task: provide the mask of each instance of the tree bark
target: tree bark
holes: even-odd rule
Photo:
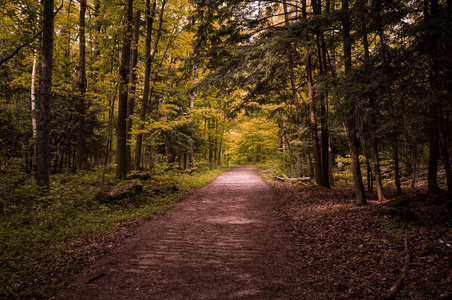
[[[36,145],[37,139],[37,107],[36,91],[35,87],[37,66],[38,62],[37,56],[37,52],[36,49],[33,53],[33,61],[31,79],[31,90],[30,94],[31,98],[31,116],[32,130],[33,150],[33,154],[31,158],[31,165],[30,169],[34,171],[34,165],[36,161],[37,153],[37,143]]]
[[[86,62],[85,55],[86,51],[85,30],[85,20],[86,4],[86,0],[80,0],[80,10],[79,33],[79,67],[78,90],[79,95],[78,120],[77,143],[77,169],[80,170],[84,169],[86,164],[85,129],[85,123],[86,105],[85,101],[87,85],[86,72]]]
[[[149,99],[150,83],[150,77],[152,61],[151,60],[151,51],[152,29],[153,24],[155,15],[156,5],[156,0],[154,0],[151,11],[150,0],[146,0],[146,8],[145,12],[146,18],[146,28],[145,53],[146,65],[145,63],[144,83],[142,100],[140,114],[140,121],[144,122],[147,112],[147,107]],[[142,142],[143,138],[143,134],[139,132],[136,137],[135,160],[135,168],[140,169],[141,164]],[[139,129],[143,128],[142,124],[140,124]]]
[[[411,149],[412,155],[412,177],[410,186],[415,189],[417,170],[417,154],[418,150],[417,149],[417,145],[412,145],[412,151]]]
[[[119,88],[118,111],[117,138],[116,161],[117,165],[116,172],[116,179],[124,179],[127,174],[127,149],[126,151],[127,137],[126,123],[127,115],[128,87],[130,66],[131,39],[133,11],[133,0],[127,0],[124,6],[124,24],[122,48],[121,63],[119,71],[120,78],[119,79]]]
[[[383,201],[386,200],[383,191],[382,179],[379,161],[378,140],[375,134],[374,132],[372,135],[372,147],[375,177],[375,181],[377,194],[378,198],[379,201]]]
[[[133,166],[131,165],[132,159],[131,150],[132,128],[132,117],[134,112],[136,93],[136,74],[135,69],[137,64],[138,58],[138,44],[139,40],[140,18],[140,10],[136,10],[134,18],[133,43],[130,65],[130,71],[128,91],[127,116],[126,130],[127,132],[127,144],[126,148],[127,154],[127,164],[126,169],[129,174]]]
[[[343,122],[349,148],[354,185],[356,201],[357,205],[365,205],[367,202],[362,179],[359,161],[357,146],[355,115],[355,103],[352,103],[349,115],[345,116],[345,121]],[[344,63],[344,69],[346,78],[350,73],[352,64],[351,61],[351,52],[350,29],[349,7],[348,0],[342,0],[342,9],[344,13],[342,22],[343,30],[343,41]]]
[[[93,49],[92,71],[91,82],[91,92],[93,93],[97,93],[97,89],[96,86],[97,82],[98,72],[99,69],[97,65],[98,57],[100,55],[99,46],[99,36],[101,29],[101,24],[99,20],[100,6],[99,0],[96,0],[94,9],[95,27],[94,25],[95,33],[93,39],[94,48]]]
[[[38,186],[45,187],[49,187],[50,159],[50,123],[52,82],[53,58],[53,53],[54,41],[53,37],[54,25],[54,0],[43,0],[44,10],[42,44],[41,73],[39,96],[39,110],[37,128],[37,182]]]
[[[317,185],[322,185],[322,181],[321,166],[319,145],[318,142],[317,125],[315,109],[312,76],[311,63],[311,59],[309,50],[307,44],[305,47],[306,73],[307,75],[308,97],[309,106],[310,114],[310,121],[312,141],[314,161],[314,167],[316,182]]]
[[[313,82],[312,77],[311,54],[307,42],[308,38],[309,37],[305,36],[305,40],[306,38],[304,49],[307,81],[308,93],[308,99],[310,115],[310,122],[312,141],[314,161],[314,169],[316,181],[317,186],[322,184],[321,164],[319,144],[318,142],[317,125],[315,109],[314,98]],[[302,0],[302,16],[305,20],[307,17],[307,13],[306,0]]]
[[[321,149],[320,153],[321,157],[321,163],[322,185],[326,187],[330,187],[329,178],[329,140],[328,117],[328,100],[327,77],[327,51],[322,28],[319,28],[316,32],[316,40],[318,49],[320,68],[320,94],[321,104],[320,119],[321,141]],[[320,0],[312,1],[313,10],[315,14],[320,15],[321,13],[321,4]]]
[[[356,131],[354,124],[351,123],[349,119],[348,121],[344,121],[344,131],[345,129],[348,144],[351,161],[351,166],[353,178],[355,195],[356,199],[356,203],[359,205],[363,205],[367,204],[367,202],[364,190],[364,185],[363,185],[358,154]]]
[[[430,145],[429,153],[428,176],[427,180],[428,184],[428,193],[434,194],[442,191],[439,187],[437,179],[439,152],[439,130],[438,125],[439,121],[438,114],[439,112],[436,97],[438,93],[438,74],[439,70],[438,61],[438,40],[436,34],[430,36],[429,46],[430,72],[429,80],[430,82],[430,91],[435,101],[431,101],[430,109],[429,113],[430,117],[429,147]],[[435,19],[438,13],[438,0],[425,0],[425,6],[424,17],[428,19]]]
[[[146,118],[147,112],[147,108],[149,100],[150,82],[150,77],[151,67],[157,51],[157,49],[161,35],[163,20],[164,9],[166,2],[165,0],[162,3],[160,14],[159,26],[156,39],[154,43],[154,49],[151,55],[151,50],[152,28],[154,20],[156,8],[156,1],[154,1],[153,6],[151,12],[150,6],[150,2],[151,1],[147,0],[146,5],[146,19],[147,31],[145,45],[145,55],[146,59],[144,88],[141,107],[140,116],[140,122],[144,122]],[[139,169],[141,160],[142,144],[143,134],[138,132],[137,136],[136,147],[135,164],[135,168]],[[142,129],[142,125],[140,125],[140,129]]]
[[[445,169],[446,177],[446,183],[447,189],[450,193],[452,190],[452,175],[450,163],[450,159],[448,149],[448,142],[446,138],[446,134],[445,129],[444,122],[441,118],[439,125],[439,132],[440,142],[441,156],[443,164]]]
[[[196,86],[192,91],[190,99],[189,109],[190,111],[190,132],[194,131],[193,130],[193,122],[194,106],[196,98],[197,92]],[[193,161],[194,155],[194,151],[193,142],[190,146],[190,151],[186,156],[186,168],[188,168],[189,164]],[[193,84],[197,84],[198,70],[198,62],[196,61],[194,66],[193,69]]]
[[[379,154],[378,139],[375,132],[376,128],[374,127],[371,131],[372,156],[374,168],[376,189],[377,193],[378,201],[382,202],[382,201],[386,200],[383,189],[382,179],[379,161]],[[377,109],[374,97],[371,95],[369,100],[370,104],[371,114],[371,120],[372,126],[377,126]],[[368,45],[367,30],[365,25],[364,28],[363,40],[364,52],[364,60],[367,65],[370,59],[370,54]],[[385,47],[382,44],[383,52]],[[383,44],[383,38],[381,38],[382,42]]]
[[[400,179],[399,156],[399,144],[396,130],[394,130],[394,158],[395,178],[395,183],[398,195],[402,194]]]
[[[364,124],[362,117],[360,117],[359,120],[359,133],[362,146],[364,155],[366,160],[367,181],[368,188],[367,186],[368,192],[372,192],[373,188],[372,181],[372,171],[370,166],[369,155],[367,149],[367,145],[366,140],[364,136]]]

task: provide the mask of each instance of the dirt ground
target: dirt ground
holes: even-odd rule
[[[196,192],[173,209],[137,229],[134,235],[126,240],[122,245],[100,259],[76,276],[76,280],[52,299],[314,299],[329,298],[320,291],[312,290],[306,278],[306,273],[296,254],[296,245],[274,207],[273,194],[270,188],[258,175],[258,168],[238,167],[221,175],[212,183]]]

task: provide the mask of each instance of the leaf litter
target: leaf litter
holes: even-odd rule
[[[410,209],[417,215],[415,219],[406,218],[403,213],[392,215],[383,213],[388,209],[387,202],[382,203],[375,201],[376,195],[369,193],[369,205],[356,207],[352,189],[334,188],[327,191],[304,191],[286,183],[272,183],[272,188],[275,194],[276,207],[288,227],[294,240],[297,244],[300,262],[306,266],[306,280],[317,290],[322,290],[333,299],[384,299],[393,285],[401,275],[406,255],[404,245],[404,229],[408,234],[408,249],[411,259],[408,271],[401,279],[401,285],[395,296],[398,299],[452,299],[452,249],[447,245],[452,243],[452,219],[450,213],[441,202],[426,196],[420,190],[407,190],[407,196],[413,199]],[[394,198],[396,190],[386,190],[388,199]]]

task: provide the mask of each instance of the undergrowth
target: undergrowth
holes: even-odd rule
[[[120,227],[126,227],[141,219],[150,219],[156,214],[171,208],[194,188],[199,188],[214,180],[224,169],[210,169],[205,167],[191,170],[190,174],[170,168],[154,176],[152,181],[143,181],[143,192],[135,196],[133,201],[117,203],[101,203],[93,198],[98,191],[112,189],[119,181],[114,179],[114,174],[105,169],[92,172],[87,171],[74,174],[70,172],[51,176],[50,190],[46,193],[37,187],[30,175],[22,173],[16,169],[12,169],[0,175],[2,213],[0,217],[0,298],[40,297],[62,283],[61,279],[48,280],[52,278],[64,276],[72,272],[74,267],[92,253],[94,247],[87,247],[87,239],[102,240]],[[165,184],[170,182],[178,188],[165,190]],[[156,192],[155,186],[160,184],[160,189]]]

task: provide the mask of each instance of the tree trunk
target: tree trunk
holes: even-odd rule
[[[438,166],[439,150],[439,140],[437,120],[437,111],[436,104],[432,104],[430,108],[430,115],[431,121],[430,119],[429,144],[429,153],[428,172],[428,176],[427,180],[428,184],[428,193],[433,194],[437,193],[441,191],[438,184],[437,179]]]
[[[31,157],[30,170],[35,170],[34,165],[36,161],[37,151],[37,110],[36,108],[37,104],[35,84],[36,80],[37,63],[38,61],[37,57],[37,53],[36,49],[33,53],[33,60],[31,80],[31,90],[30,94],[31,98],[31,116],[32,130],[33,150],[33,154]]]
[[[297,114],[297,121],[301,123],[301,109],[299,103],[298,95],[296,85],[296,79],[294,69],[295,69],[295,65],[293,57],[293,49],[291,44],[288,48],[288,52],[289,66],[288,64],[291,88],[292,94],[292,98]],[[283,2],[284,13],[285,23],[287,27],[289,24],[289,14],[287,4],[285,0]]]
[[[448,142],[446,138],[447,133],[445,129],[447,127],[443,124],[445,123],[443,119],[440,119],[439,128],[440,146],[441,152],[441,156],[445,171],[446,175],[446,181],[447,189],[450,193],[452,190],[452,174],[451,170],[449,153],[448,148],[449,147]]]
[[[147,113],[147,107],[149,102],[150,88],[150,76],[152,63],[154,59],[157,49],[161,34],[163,19],[164,7],[166,3],[164,0],[162,3],[159,24],[156,40],[154,44],[154,50],[151,55],[151,50],[152,30],[156,9],[156,0],[154,2],[151,11],[150,4],[150,0],[147,0],[146,5],[146,23],[147,29],[145,45],[145,53],[146,61],[145,70],[144,87],[141,107],[140,116],[140,121],[143,122],[145,121]],[[138,132],[136,139],[135,169],[139,169],[140,168],[142,145],[143,134]],[[140,125],[140,129],[143,129],[142,125]]]
[[[80,170],[84,169],[86,164],[85,129],[85,123],[86,105],[85,101],[87,85],[86,72],[86,60],[85,55],[86,51],[85,30],[85,22],[86,0],[80,0],[79,42],[79,67],[78,90],[79,95],[78,120],[77,143],[77,169]]]
[[[375,132],[376,130],[378,109],[375,102],[375,98],[371,95],[369,100],[370,104],[371,114],[371,122],[373,127],[371,131],[372,148],[373,152],[373,158],[375,177],[375,182],[378,200],[381,202],[386,200],[383,190],[382,178],[381,173],[379,161],[379,154],[378,139]],[[364,49],[364,58],[366,65],[370,59],[370,54],[368,46],[367,30],[365,25],[364,27],[363,43]],[[380,37],[382,45],[383,52],[386,48],[384,41],[383,31],[380,29]],[[386,57],[386,52],[384,52],[384,57]]]
[[[305,55],[306,72],[307,80],[308,93],[308,97],[310,116],[310,122],[312,141],[314,161],[314,167],[316,182],[317,185],[322,185],[321,163],[320,156],[320,152],[318,140],[316,115],[315,112],[314,95],[312,75],[311,58],[311,54],[307,42],[308,37],[306,35],[306,42],[304,47]],[[303,0],[302,14],[303,18],[307,18],[306,5],[306,0]]]
[[[367,149],[366,141],[364,135],[364,126],[362,117],[360,116],[358,121],[359,123],[359,133],[362,146],[364,155],[366,160],[367,183],[368,187],[368,190],[370,193],[373,189],[372,182],[372,173],[369,160],[369,155]]]
[[[352,174],[353,176],[354,188],[357,205],[364,205],[367,203],[363,185],[358,154],[357,141],[356,135],[355,128],[354,124],[344,122],[344,130],[345,130],[350,153]]]
[[[101,24],[99,20],[100,5],[99,1],[101,0],[96,0],[95,3],[94,9],[95,27],[94,25],[95,33],[93,39],[94,48],[93,49],[92,71],[91,82],[91,92],[95,94],[97,91],[96,85],[97,83],[98,71],[99,69],[97,65],[98,57],[100,55],[99,44],[99,37],[101,29]]]
[[[322,27],[316,31],[316,40],[318,49],[320,68],[320,92],[321,106],[320,117],[321,139],[321,149],[320,153],[321,157],[321,163],[322,185],[326,187],[330,187],[329,180],[329,142],[328,115],[328,98],[327,75],[327,62],[326,53],[327,51],[322,30]],[[315,14],[320,15],[321,13],[321,4],[320,0],[312,1],[313,10]]]
[[[116,179],[124,179],[127,174],[127,150],[126,152],[127,136],[126,124],[127,114],[128,88],[130,63],[131,40],[133,9],[133,0],[127,0],[124,6],[124,26],[122,48],[121,64],[119,71],[120,78],[119,79],[119,90],[118,111],[117,138],[116,161],[117,165],[116,172]]]
[[[434,101],[431,101],[430,109],[429,113],[430,117],[429,146],[430,146],[429,153],[428,176],[428,193],[433,194],[441,191],[438,184],[437,177],[439,153],[439,130],[438,125],[439,121],[438,114],[439,112],[436,97],[438,93],[438,74],[439,70],[438,61],[438,43],[436,34],[434,34],[429,37],[430,39],[429,43],[430,73],[429,79],[430,83],[430,91],[433,95]],[[437,17],[438,11],[438,1],[434,0],[428,1],[430,0],[425,0],[425,6],[424,17],[433,19]]]
[[[196,86],[191,92],[189,108],[190,112],[190,124],[189,126],[191,134],[193,131],[193,123],[194,105],[196,97],[197,91]],[[190,151],[186,156],[186,167],[187,169],[194,157],[194,153],[193,142],[190,146]],[[196,62],[193,68],[193,84],[196,84],[197,80],[198,72],[198,63]]]
[[[412,157],[413,155],[412,162],[412,178],[410,186],[413,188],[415,188],[416,179],[417,171],[417,145],[413,145],[412,148]]]
[[[372,150],[374,166],[375,178],[376,189],[379,201],[383,201],[386,200],[383,191],[382,179],[379,162],[378,140],[375,134],[376,133],[372,133]]]
[[[402,194],[400,179],[399,162],[399,146],[397,134],[396,130],[394,130],[394,138],[395,136],[394,145],[394,157],[395,177],[395,183],[398,195]]]
[[[313,151],[314,161],[314,167],[316,182],[317,185],[322,185],[321,162],[320,157],[320,153],[318,141],[317,126],[315,110],[314,98],[312,77],[311,64],[311,60],[309,50],[306,44],[305,49],[306,71],[307,75],[308,97],[310,116],[310,121],[312,140]]]
[[[132,160],[131,150],[132,128],[132,117],[134,112],[136,93],[136,74],[135,69],[137,64],[138,58],[138,44],[139,40],[140,18],[140,10],[136,10],[134,18],[133,43],[130,65],[130,74],[129,79],[128,92],[129,96],[127,106],[127,121],[126,125],[127,135],[127,144],[126,148],[127,154],[127,164],[126,169],[129,174],[132,168],[131,164]]]
[[[52,75],[52,67],[54,40],[53,38],[54,24],[54,0],[43,0],[44,8],[43,28],[42,43],[41,74],[39,94],[39,110],[37,128],[37,182],[38,186],[45,187],[49,187],[50,159],[50,127],[51,97]]]
[[[360,167],[357,146],[356,130],[355,117],[355,104],[352,103],[350,114],[345,116],[344,129],[346,133],[349,149],[351,161],[351,165],[353,177],[356,202],[359,205],[365,205],[367,202],[364,190],[364,185],[363,185]],[[342,0],[342,9],[344,12],[343,23],[342,21],[343,29],[343,40],[344,62],[344,68],[345,76],[347,77],[351,70],[351,52],[350,29],[349,7],[348,0]]]

